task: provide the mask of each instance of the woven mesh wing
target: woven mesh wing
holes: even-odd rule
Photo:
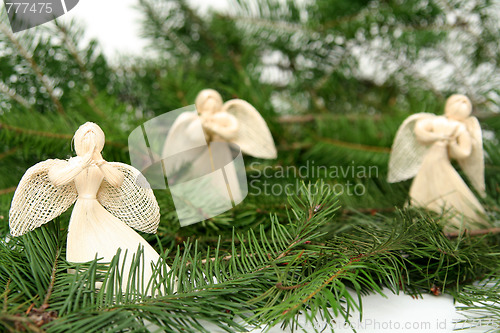
[[[421,144],[416,138],[414,132],[414,128],[417,121],[429,117],[433,117],[436,115],[429,113],[419,113],[411,116],[406,119],[397,131],[391,151],[388,172],[388,182],[391,183],[397,182],[412,178],[417,174],[422,164],[425,154],[429,147],[428,145]]]
[[[126,164],[115,162],[108,163],[117,168],[124,173],[124,181],[120,187],[112,187],[105,179],[102,183],[97,195],[98,200],[109,212],[132,228],[143,232],[152,233],[156,233],[159,223],[160,218],[159,207],[153,192],[143,175],[136,169]]]
[[[48,177],[48,171],[58,164],[65,163],[65,161],[56,159],[51,159],[38,163],[27,170],[20,182],[15,192],[9,213],[9,225],[12,236],[19,236],[31,231],[52,220],[68,209],[75,201],[77,197],[76,187],[73,181],[66,185],[54,186],[50,181]]]

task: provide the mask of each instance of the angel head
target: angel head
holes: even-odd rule
[[[201,118],[204,130],[206,130],[207,140],[211,142],[214,137],[219,137],[227,141],[233,140],[237,134],[239,127],[238,121],[234,115],[223,111],[223,101],[221,95],[216,91],[212,89],[204,89],[197,96],[195,103],[196,108]]]
[[[445,107],[445,114],[447,118],[452,120],[463,121],[468,118],[471,114],[472,110],[472,106],[471,102],[467,96],[458,94],[454,94],[449,97],[446,102]]]
[[[104,144],[105,140],[105,136],[103,131],[98,125],[92,122],[86,122],[85,124],[81,125],[75,133],[73,140],[75,151],[78,156],[82,157],[88,154],[99,153],[102,151]]]
[[[214,114],[222,109],[223,101],[221,95],[216,91],[212,89],[204,89],[198,94],[196,98],[195,103],[196,108],[200,114]]]

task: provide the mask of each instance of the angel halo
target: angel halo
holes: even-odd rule
[[[400,127],[396,135],[392,148],[389,164],[388,182],[398,182],[414,177],[409,194],[411,205],[423,207],[438,213],[446,213],[450,218],[450,224],[445,226],[445,230],[450,230],[454,228],[474,230],[489,225],[485,218],[485,210],[450,162],[450,158],[456,159],[476,190],[481,196],[485,196],[484,163],[481,128],[477,118],[470,115],[472,111],[472,105],[469,99],[463,95],[452,95],[447,99],[443,117],[428,113],[418,113],[407,118]]]
[[[104,161],[101,155],[105,140],[104,134],[100,127],[94,123],[88,122],[79,127],[74,136],[74,146],[77,156],[68,160],[50,159],[39,163],[28,169],[22,178],[15,192],[9,214],[10,231],[13,236],[19,236],[35,229],[57,217],[75,203],[71,216],[68,229],[66,258],[70,262],[79,263],[91,261],[95,258],[102,258],[100,262],[109,262],[121,248],[120,265],[124,264],[123,281],[127,281],[132,258],[137,252],[140,245],[143,249],[144,269],[139,276],[143,275],[146,284],[152,275],[152,264],[158,261],[159,255],[133,228],[144,232],[155,233],[159,223],[159,208],[153,193],[137,169],[122,163]],[[145,182],[139,185],[138,179]],[[123,261],[125,250],[127,254]]]

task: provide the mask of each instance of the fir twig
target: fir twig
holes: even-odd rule
[[[85,63],[78,52],[77,47],[70,37],[67,28],[62,25],[61,23],[56,20],[55,23],[56,26],[63,36],[63,40],[67,47],[69,52],[73,57],[78,65],[81,72],[86,81],[89,86],[90,90],[90,94],[85,94],[85,97],[88,103],[91,107],[94,112],[103,118],[105,116],[104,112],[98,107],[95,101],[95,97],[98,93],[94,83],[92,79],[91,73],[89,72]]]
[[[449,238],[454,238],[459,237],[464,235],[473,236],[481,236],[491,234],[496,234],[500,233],[500,228],[498,227],[492,227],[494,228],[480,229],[470,230],[460,231],[448,232],[444,235]]]
[[[328,138],[317,138],[317,141],[322,142],[349,149],[363,151],[368,152],[385,153],[387,154],[391,152],[391,149],[387,147],[370,146],[356,143],[347,142],[339,140]]]
[[[73,135],[61,133],[57,133],[40,131],[23,128],[10,125],[0,122],[0,128],[2,128],[22,134],[38,136],[46,137],[50,138],[54,138],[70,140],[72,139]]]
[[[29,63],[32,69],[39,80],[43,85],[47,91],[52,101],[56,107],[58,113],[64,116],[66,115],[64,108],[59,100],[54,93],[54,89],[52,85],[48,79],[43,73],[39,66],[33,57],[29,53],[19,42],[14,35],[4,23],[0,21],[0,30],[12,43],[16,48],[21,56]]]
[[[0,154],[0,159],[2,159],[8,156],[15,154],[17,152],[19,148],[18,147],[15,147],[11,148],[7,151],[3,153]],[[1,124],[0,127],[1,129]]]
[[[42,131],[23,128],[10,125],[0,122],[0,129],[4,128],[4,129],[16,132],[21,134],[37,136],[44,137],[61,139],[72,140],[73,136],[72,134],[57,133]],[[106,140],[106,145],[114,146],[120,148],[127,148],[127,146],[119,142],[117,142]]]
[[[17,186],[12,186],[14,187],[10,187],[5,189],[0,189],[0,195],[2,195],[14,192],[16,190]]]
[[[9,88],[4,82],[0,80],[0,93],[2,93],[10,97],[10,98],[18,103],[24,107],[28,109],[32,107],[31,106],[29,102],[24,98],[20,95],[16,93],[14,89]]]

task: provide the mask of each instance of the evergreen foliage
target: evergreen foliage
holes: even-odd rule
[[[439,288],[463,304],[458,308],[471,316],[474,311],[494,322],[500,322],[499,300],[500,154],[497,143],[500,130],[499,54],[498,50],[500,9],[496,3],[488,0],[420,1],[326,1],[231,0],[228,11],[202,13],[184,0],[139,0],[139,9],[144,13],[143,34],[151,43],[143,58],[122,59],[118,64],[110,64],[95,41],[83,44],[84,29],[76,21],[66,26],[59,21],[17,34],[11,32],[3,7],[0,12],[0,253],[0,329],[5,331],[62,332],[178,331],[203,332],[208,321],[230,332],[254,326],[282,325],[297,328],[297,314],[306,312],[308,321],[340,315],[349,320],[352,310],[362,309],[361,295],[368,293],[403,292],[417,296]],[[144,296],[133,278],[123,282],[116,261],[106,266],[92,262],[76,266],[64,260],[69,213],[20,238],[9,237],[8,212],[15,187],[28,167],[47,158],[67,158],[74,155],[70,145],[73,132],[85,121],[96,121],[106,134],[105,160],[129,163],[126,139],[130,131],[152,117],[193,103],[198,92],[206,87],[220,91],[224,99],[243,98],[256,107],[268,123],[278,148],[278,159],[269,161],[245,157],[250,195],[233,210],[203,222],[181,229],[168,191],[155,191],[162,213],[158,235],[143,235],[163,257],[155,271],[162,277],[155,287],[157,297]],[[387,184],[386,179],[390,147],[398,126],[408,115],[418,112],[443,113],[445,98],[455,92],[470,96],[484,132],[486,196],[482,201],[496,230],[482,234],[443,234],[444,217],[413,208],[405,208],[410,182]],[[173,269],[164,275],[166,263]]]

